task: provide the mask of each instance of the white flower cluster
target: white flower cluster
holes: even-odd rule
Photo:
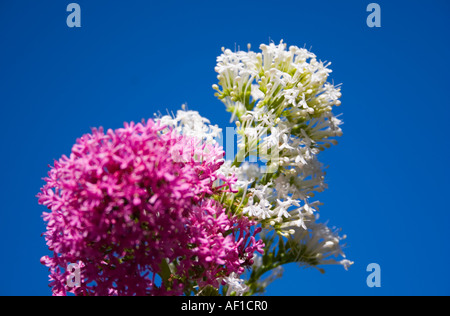
[[[322,223],[318,223],[314,220],[308,224],[308,229],[301,228],[295,228],[293,233],[290,237],[290,243],[293,243],[293,248],[298,258],[296,261],[303,264],[308,263],[313,266],[335,264],[340,264],[347,270],[353,263],[352,261],[345,259],[338,261],[334,258],[342,257],[345,258],[345,255],[342,250],[341,241],[346,238],[347,235],[339,236],[339,230],[335,228],[331,229],[326,225]]]
[[[180,134],[190,137],[195,137],[205,143],[216,144],[219,137],[220,139],[223,130],[216,125],[212,125],[209,120],[203,117],[196,111],[192,111],[186,110],[186,105],[182,105],[182,110],[178,110],[176,115],[168,115],[157,117],[154,121],[159,121],[162,126],[166,126],[174,129]]]
[[[215,69],[218,73],[219,85],[212,86],[217,91],[217,95],[229,108],[237,118],[245,114],[245,110],[252,110],[255,106],[260,107],[267,106],[269,110],[273,109],[276,114],[281,114],[285,109],[290,108],[289,113],[293,118],[307,117],[309,114],[319,118],[323,113],[330,112],[333,105],[340,105],[340,89],[327,82],[328,77],[331,70],[327,68],[330,64],[317,61],[316,56],[308,50],[292,46],[286,51],[286,45],[282,42],[278,45],[260,45],[261,53],[250,52],[233,52],[228,49],[223,49],[223,54],[217,58],[217,65]]]
[[[222,53],[217,59],[218,84],[213,85],[216,95],[226,106],[237,126],[238,140],[238,152],[233,164],[224,165],[222,172],[237,175],[239,189],[248,199],[243,198],[240,204],[243,214],[257,220],[265,227],[274,229],[283,236],[297,235],[301,232],[323,233],[326,226],[315,224],[314,215],[321,202],[309,200],[318,192],[322,192],[326,187],[323,168],[318,159],[318,153],[338,143],[335,138],[342,135],[341,125],[342,121],[332,113],[333,107],[342,104],[339,100],[341,96],[340,88],[328,82],[330,63],[324,63],[317,60],[315,55],[307,50],[294,46],[288,47],[282,42],[278,45],[273,44],[260,46],[261,52],[245,51],[232,52],[228,49],[222,49]],[[251,165],[243,160],[254,155],[259,159],[259,163]],[[327,247],[318,249],[325,250],[331,244],[328,239]],[[312,247],[314,237],[307,245]]]

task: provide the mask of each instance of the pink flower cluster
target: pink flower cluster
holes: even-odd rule
[[[263,241],[254,239],[259,230],[249,218],[230,215],[217,200],[222,192],[231,190],[236,179],[221,177],[217,171],[223,163],[224,152],[221,147],[203,144],[199,140],[179,135],[150,120],[137,124],[125,124],[124,128],[114,130],[93,129],[92,133],[78,139],[69,157],[64,156],[50,169],[45,185],[38,196],[39,202],[49,209],[43,216],[48,226],[44,235],[48,246],[53,255],[40,259],[50,270],[50,282],[54,295],[64,295],[70,292],[80,295],[180,295],[191,290],[190,285],[195,284],[201,287],[208,285],[219,286],[222,279],[234,272],[239,274],[252,264],[253,252],[263,252]],[[70,263],[76,263],[80,266],[81,285],[70,288],[66,278],[71,275],[66,269]]]

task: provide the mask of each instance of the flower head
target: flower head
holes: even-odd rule
[[[338,142],[334,138],[343,135],[340,126],[343,122],[331,113],[332,107],[340,105],[340,87],[327,82],[332,69],[327,68],[331,64],[318,61],[316,55],[305,49],[294,46],[289,47],[281,41],[277,46],[273,43],[260,45],[261,52],[243,51],[233,52],[226,48],[217,59],[217,68],[219,83],[212,87],[217,91],[216,96],[225,103],[227,109],[237,121],[238,145],[239,150],[235,159],[237,167],[249,156],[257,156],[265,165],[265,173],[270,175],[258,179],[248,190],[250,196],[243,207],[243,213],[265,224],[275,225],[277,231],[284,234],[293,226],[305,226],[304,216],[314,209],[309,199],[326,188],[322,164],[318,160],[317,155],[323,150]]]
[[[181,135],[149,119],[149,122],[125,124],[124,128],[114,130],[93,129],[92,133],[78,139],[69,157],[63,156],[51,169],[39,196],[39,203],[48,207],[50,211],[43,214],[48,227],[44,235],[53,257],[46,256],[40,261],[50,268],[51,284],[54,294],[64,294],[69,291],[82,295],[178,295],[189,289],[190,284],[194,282],[202,286],[210,284],[218,285],[222,277],[234,272],[242,273],[245,266],[250,265],[254,251],[261,251],[261,241],[257,242],[251,232],[253,222],[226,214],[224,208],[213,197],[227,188],[213,185],[219,178],[226,179],[216,172],[223,163],[224,151],[217,145],[202,143],[199,138]],[[71,263],[80,263],[81,285],[75,289],[65,284],[69,272],[65,268]],[[158,283],[156,274],[163,280]],[[238,236],[236,230],[243,230]]]
[[[320,201],[310,201],[326,188],[324,167],[318,158],[319,153],[337,143],[336,138],[342,136],[342,120],[331,111],[340,104],[340,86],[329,83],[330,63],[319,61],[314,53],[294,45],[289,47],[282,41],[278,44],[260,45],[260,52],[244,51],[233,52],[228,49],[222,49],[222,53],[217,59],[218,84],[213,85],[216,95],[224,104],[236,122],[238,138],[238,152],[234,161],[230,166],[224,165],[219,172],[237,176],[238,193],[227,199],[230,208],[260,223],[269,238],[263,237],[265,244],[264,265],[253,265],[249,283],[251,293],[259,293],[267,285],[256,280],[269,270],[278,269],[283,263],[298,262],[307,266],[339,263],[346,268],[353,263],[347,259],[335,260],[339,256],[344,257],[340,242],[345,237],[340,237],[337,231],[316,222],[315,217]],[[247,159],[257,163],[258,177],[249,176]]]
[[[346,235],[340,236],[339,234],[340,230],[335,228],[329,228],[326,224],[317,222],[314,218],[308,225],[308,230],[304,227],[296,227],[287,242],[287,247],[291,247],[298,263],[302,265],[317,266],[323,265],[338,264],[342,265],[347,270],[353,263],[353,262],[345,258],[342,248],[343,246],[341,241],[346,239]],[[341,261],[335,260],[340,257],[344,259],[339,260]]]

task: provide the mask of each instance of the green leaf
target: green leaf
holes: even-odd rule
[[[172,273],[166,259],[163,259],[160,265],[159,264],[160,270],[159,274],[165,286],[168,287],[169,285],[169,281],[168,281]]]

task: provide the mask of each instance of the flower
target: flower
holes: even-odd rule
[[[238,152],[233,162],[224,160],[224,152],[218,141],[222,130],[195,111],[186,110],[185,105],[177,112],[140,123],[125,123],[124,128],[113,130],[96,129],[78,139],[69,156],[64,156],[54,163],[38,196],[39,202],[50,210],[42,215],[48,226],[44,235],[52,255],[42,257],[40,262],[50,269],[50,284],[54,295],[66,295],[68,291],[78,295],[198,295],[219,294],[219,288],[226,289],[226,295],[249,295],[262,292],[269,283],[282,275],[282,265],[295,262],[301,265],[316,267],[327,264],[341,264],[346,270],[353,262],[344,258],[339,230],[317,222],[319,201],[313,201],[314,196],[326,188],[324,167],[318,158],[319,153],[337,143],[336,138],[342,136],[342,120],[332,113],[333,108],[340,105],[340,86],[329,83],[330,63],[319,62],[313,52],[294,46],[287,47],[282,41],[278,44],[260,45],[260,52],[223,50],[217,61],[218,84],[213,85],[216,95],[225,105],[236,125]],[[77,267],[77,282],[68,282],[73,264]],[[246,270],[251,272],[248,281],[241,279]],[[263,275],[270,271],[271,275],[261,282]]]
[[[296,262],[309,266],[338,263],[347,268],[353,263],[347,259],[335,260],[339,256],[344,257],[340,242],[345,237],[340,237],[337,230],[332,230],[324,224],[317,224],[315,217],[320,202],[311,200],[326,188],[324,168],[318,157],[323,150],[337,144],[336,138],[342,136],[342,120],[332,113],[333,108],[340,105],[340,85],[335,86],[328,81],[331,70],[328,63],[318,61],[315,54],[296,46],[289,47],[281,41],[278,46],[273,43],[260,45],[261,52],[233,52],[228,49],[222,49],[222,53],[217,59],[218,84],[212,85],[217,97],[221,100],[236,122],[238,138],[238,152],[234,161],[226,164],[219,172],[237,177],[238,193],[228,193],[225,204],[236,214],[242,214],[261,224],[264,229],[264,236],[265,250],[263,257],[264,265],[253,265],[249,283],[251,293],[260,293],[267,284],[257,280],[268,270],[278,271],[282,264]],[[257,163],[259,174],[254,178],[248,174],[249,165],[245,159],[255,162],[255,156],[260,159]],[[275,244],[274,239],[280,240]]]
[[[178,134],[190,137],[194,137],[206,143],[217,144],[217,139],[221,137],[222,130],[216,125],[212,125],[208,119],[203,117],[196,111],[186,111],[186,105],[182,105],[182,110],[178,110],[176,115],[172,116],[168,115],[157,117],[155,121],[168,128],[176,130]]]
[[[342,240],[346,239],[346,235],[339,236],[340,229],[330,228],[325,223],[317,223],[315,219],[308,223],[308,228],[302,227],[298,227],[294,228],[289,240],[287,242],[288,247],[292,247],[292,250],[296,257],[295,261],[302,265],[308,265],[316,267],[321,265],[340,264],[346,270],[354,263],[346,258],[342,250],[343,245],[341,243]],[[335,259],[339,257],[345,258],[338,261]]]
[[[331,70],[328,63],[319,62],[315,55],[307,50],[293,46],[288,47],[282,41],[278,44],[260,45],[261,53],[239,51],[235,52],[225,48],[217,59],[218,85],[213,85],[217,97],[222,100],[237,121],[238,145],[239,150],[234,163],[237,168],[247,157],[256,156],[264,163],[266,176],[251,184],[252,188],[242,190],[250,195],[243,207],[242,212],[265,225],[272,225],[280,233],[285,234],[293,226],[305,226],[305,216],[315,209],[309,199],[326,188],[323,167],[317,157],[319,153],[337,142],[334,138],[343,135],[340,126],[343,122],[331,113],[332,107],[340,105],[340,86],[335,86],[327,81]]]
[[[44,256],[40,262],[49,267],[51,286],[55,295],[63,295],[70,291],[80,295],[179,295],[192,289],[190,284],[218,286],[222,277],[241,272],[253,263],[251,259],[255,251],[262,252],[263,243],[253,237],[260,231],[253,228],[255,224],[247,218],[225,213],[225,209],[214,197],[230,190],[227,185],[218,187],[213,184],[220,180],[229,183],[234,182],[216,172],[223,163],[224,151],[216,144],[202,142],[202,138],[181,135],[174,130],[148,119],[148,122],[125,124],[124,128],[104,132],[102,128],[96,129],[77,140],[69,157],[64,156],[54,164],[38,197],[40,203],[50,209],[42,215],[47,223],[47,230],[44,234],[48,246],[53,256]],[[69,273],[65,267],[74,262],[79,263],[82,283],[78,288],[72,288],[65,283]],[[156,275],[160,275],[161,281],[157,281]]]
[[[228,287],[228,289],[226,295],[229,296],[233,294],[236,296],[241,296],[249,290],[248,286],[246,285],[245,284],[245,280],[238,278],[238,277],[234,272],[227,277],[223,279]]]

